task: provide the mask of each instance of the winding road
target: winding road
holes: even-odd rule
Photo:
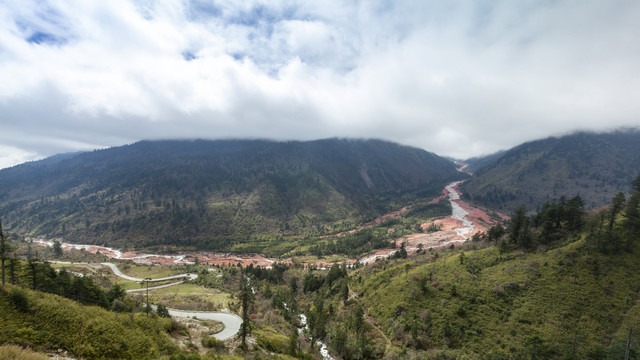
[[[125,279],[138,282],[148,281],[149,282],[157,282],[178,279],[193,280],[199,276],[195,274],[183,274],[175,275],[167,277],[151,279],[146,279],[133,277],[122,273],[115,264],[111,263],[101,263],[101,265],[111,268],[114,274]]]
[[[221,322],[225,326],[222,331],[212,336],[219,340],[226,340],[236,335],[240,329],[242,322],[242,318],[234,314],[225,312],[187,311],[169,308],[168,311],[171,316],[186,318],[195,318],[201,320],[212,320]],[[160,278],[152,279],[143,279],[130,276],[122,273],[114,263],[101,263],[101,265],[109,267],[113,271],[115,275],[131,281],[141,282],[144,281],[155,282],[176,279],[194,280],[198,277],[196,274],[183,274]],[[157,289],[176,285],[182,283],[182,281],[178,282],[149,288],[149,290]],[[145,291],[147,289],[135,289],[127,290],[127,292]]]

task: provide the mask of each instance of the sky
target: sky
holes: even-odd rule
[[[94,0],[39,1],[4,0],[0,4],[0,168],[56,154],[124,145],[144,139],[181,139],[260,138],[280,140],[308,140],[332,137],[384,139],[417,147],[442,155],[462,159],[494,152],[532,140],[585,130],[600,131],[640,126],[640,2],[636,0],[403,1],[187,0]]]

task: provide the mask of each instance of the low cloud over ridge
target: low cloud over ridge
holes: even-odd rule
[[[523,1],[471,2],[425,1],[419,3],[379,1],[350,2],[244,1],[178,1],[164,2],[115,0],[106,2],[69,1],[10,1],[0,4],[0,36],[0,167],[56,153],[123,144],[140,139],[253,137],[304,140],[335,136],[382,138],[461,158],[487,153],[532,139],[577,130],[606,130],[618,127],[640,125],[640,77],[636,74],[640,56],[640,3],[632,1],[556,2]]]

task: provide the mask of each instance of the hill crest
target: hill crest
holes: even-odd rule
[[[346,219],[362,221],[397,207],[400,203],[436,195],[448,181],[461,178],[453,163],[427,151],[378,140],[325,139],[307,142],[278,142],[262,140],[187,140],[142,141],[130,145],[84,153],[52,163],[18,166],[0,171],[0,212],[11,231],[21,235],[42,235],[76,241],[136,246],[172,244],[223,250],[250,237],[272,237],[329,231],[327,226]]]

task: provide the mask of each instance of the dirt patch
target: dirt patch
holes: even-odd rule
[[[224,325],[220,322],[211,320],[200,320],[189,318],[173,317],[174,320],[185,326],[189,332],[189,336],[185,336],[181,335],[176,337],[178,344],[182,347],[190,350],[194,349],[203,354],[211,350],[203,346],[202,339],[206,337],[210,337],[224,329]]]

